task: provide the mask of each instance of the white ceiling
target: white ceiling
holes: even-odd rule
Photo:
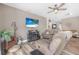
[[[65,11],[61,11],[57,14],[52,13],[48,14],[48,12],[51,10],[47,8],[50,6],[52,6],[52,8],[55,3],[5,3],[5,4],[19,9],[33,13],[44,17],[48,17],[58,19],[67,18],[68,17],[79,16],[79,3],[67,3],[62,7],[66,7],[68,9]],[[69,14],[70,12],[70,16]],[[58,3],[58,5],[59,5],[59,4]]]

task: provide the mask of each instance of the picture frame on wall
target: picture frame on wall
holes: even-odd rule
[[[57,24],[52,24],[52,29],[56,29],[57,28]]]

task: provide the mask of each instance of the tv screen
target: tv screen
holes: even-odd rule
[[[39,22],[39,20],[30,18],[26,18],[26,26],[29,27],[37,27]]]

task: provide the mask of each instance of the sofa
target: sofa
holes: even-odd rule
[[[30,43],[30,45],[33,49],[37,49],[43,53],[43,54],[48,55],[55,55],[59,54],[57,55],[61,54],[61,53],[68,42],[72,36],[72,32],[70,31],[61,31],[57,33],[52,37],[52,39],[51,40],[47,39],[42,39],[32,42],[32,46]]]
[[[30,42],[23,44],[23,46],[19,49],[21,50],[20,53],[23,54],[28,54],[26,55],[30,54],[30,52],[36,49],[43,53],[45,55],[60,55],[62,53],[64,48],[72,36],[72,32],[70,31],[61,31],[59,32],[54,35],[53,36],[51,40],[47,39],[42,39],[35,41]],[[18,50],[14,52],[17,53],[18,55],[19,51],[20,50],[16,49]],[[10,53],[10,50],[8,54],[10,54],[15,53],[13,52]],[[18,46],[19,46],[19,45],[18,44]],[[28,49],[28,47],[29,47],[29,48]],[[11,48],[11,50],[12,50],[12,49]],[[22,50],[23,50],[23,51],[22,52]]]

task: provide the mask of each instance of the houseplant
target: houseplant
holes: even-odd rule
[[[3,30],[1,31],[0,32],[0,36],[2,39],[3,37],[5,41],[9,42],[11,39],[11,33],[7,31]]]

